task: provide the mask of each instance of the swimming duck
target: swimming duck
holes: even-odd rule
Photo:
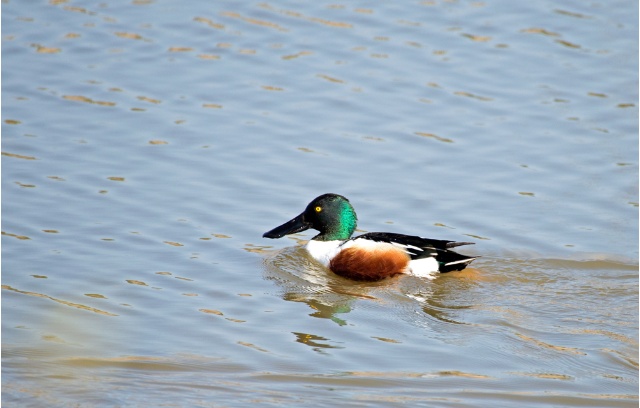
[[[375,281],[403,273],[432,278],[435,272],[445,272],[462,270],[477,257],[463,256],[449,249],[474,243],[431,239],[395,233],[373,232],[351,237],[356,228],[357,218],[355,211],[348,199],[340,195],[328,193],[314,199],[301,214],[281,225],[263,234],[263,237],[275,239],[312,228],[321,232],[306,243],[306,248],[310,255],[336,274],[350,279],[364,281]]]

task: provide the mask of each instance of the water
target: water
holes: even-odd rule
[[[174,2],[7,2],[3,3],[2,148],[2,402],[8,406],[234,406],[291,404],[309,406],[638,406],[638,12],[636,2],[588,2],[426,1],[407,4],[190,2],[188,7]],[[477,243],[460,252],[481,256],[468,270],[443,275],[432,281],[409,276],[373,283],[351,282],[327,272],[308,258],[301,246],[313,231],[271,242],[260,235],[299,213],[312,198],[327,191],[348,196],[359,215],[359,231],[390,231]]]

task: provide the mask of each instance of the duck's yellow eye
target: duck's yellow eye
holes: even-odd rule
[[[316,212],[318,213],[322,211],[322,207],[318,206],[316,206],[315,209]]]

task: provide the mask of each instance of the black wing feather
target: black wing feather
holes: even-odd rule
[[[378,242],[385,242],[414,247],[419,249],[410,248],[406,248],[412,260],[429,257],[435,257],[440,265],[440,272],[446,272],[463,269],[472,261],[478,257],[469,257],[450,250],[450,249],[458,246],[475,244],[472,242],[460,242],[445,240],[439,240],[395,233],[377,232],[370,232],[351,239],[357,239],[361,238]]]
[[[403,245],[411,245],[419,248],[432,249],[446,249],[464,245],[468,245],[475,244],[472,242],[460,242],[445,240],[440,240],[425,238],[421,237],[395,233],[379,232],[371,232],[352,238],[353,239],[361,238],[381,242],[394,242]]]

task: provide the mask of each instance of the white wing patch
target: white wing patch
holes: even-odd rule
[[[367,239],[362,239],[356,238],[344,242],[344,244],[340,247],[343,249],[354,247],[361,248],[365,250],[370,250],[383,249],[390,244],[387,242],[383,242],[375,241]]]
[[[419,253],[424,251],[424,249],[422,248],[411,245],[398,243],[396,242],[389,242],[393,245],[402,249],[406,252],[413,255],[417,255]]]
[[[426,248],[421,248],[413,245],[397,243],[398,242],[391,242],[391,244],[402,249],[406,252],[411,255],[418,255],[425,251]],[[428,253],[429,256],[434,257],[437,255],[437,251],[433,251]]]

